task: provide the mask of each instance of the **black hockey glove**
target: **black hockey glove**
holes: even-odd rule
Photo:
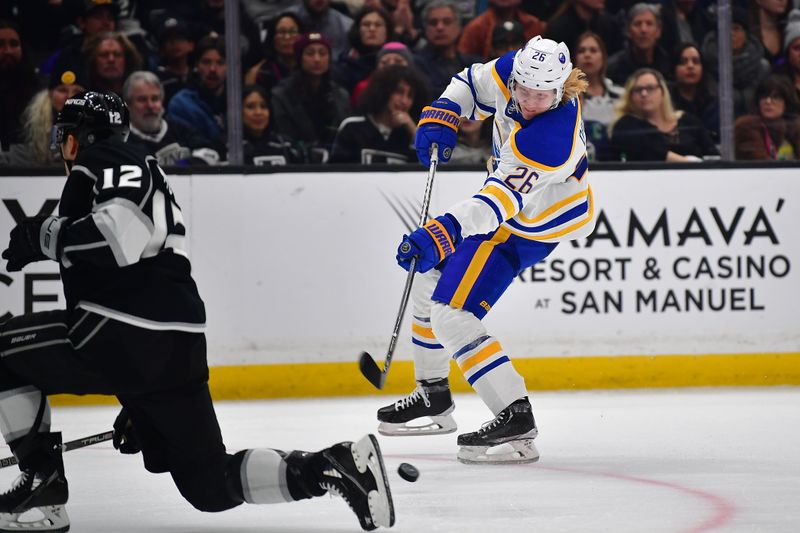
[[[114,448],[119,450],[123,454],[138,454],[141,450],[136,433],[135,429],[129,417],[127,410],[123,407],[117,417],[113,425],[113,432],[112,443]]]
[[[2,254],[2,258],[8,260],[7,271],[12,272],[19,271],[29,263],[50,259],[57,260],[60,249],[58,242],[59,235],[67,220],[63,217],[39,215],[25,218],[11,231],[8,247]]]

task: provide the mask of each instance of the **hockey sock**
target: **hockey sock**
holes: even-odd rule
[[[506,407],[527,394],[524,380],[515,369],[499,342],[494,337],[484,336],[466,345],[454,355],[465,377],[492,412],[496,415]]]
[[[242,498],[248,503],[261,504],[283,503],[299,499],[292,490],[292,476],[281,453],[271,449],[250,449],[236,454],[238,457],[241,453],[240,481]],[[237,487],[233,486],[234,492]]]

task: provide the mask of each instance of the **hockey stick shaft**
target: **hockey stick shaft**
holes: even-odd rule
[[[398,312],[382,371],[372,357],[366,352],[362,352],[360,360],[360,368],[364,376],[378,389],[382,389],[390,367],[410,295],[416,270],[417,257],[412,257]],[[438,147],[437,143],[432,143],[431,160],[423,199],[418,228],[423,226],[427,220],[436,170],[438,166]]]
[[[91,445],[111,440],[113,436],[113,431],[107,431],[105,432],[89,436],[63,443],[61,447],[64,452],[82,448]],[[0,459],[0,468],[3,468],[17,464],[18,462],[17,458],[13,456]]]

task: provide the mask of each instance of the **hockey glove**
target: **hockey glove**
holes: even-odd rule
[[[417,128],[415,146],[419,161],[426,166],[430,166],[431,144],[438,143],[439,159],[442,163],[447,163],[457,142],[457,134],[460,123],[460,116],[461,110],[458,104],[446,98],[440,98],[430,105],[423,108]]]
[[[135,429],[127,411],[124,406],[119,413],[113,425],[113,432],[112,443],[114,448],[119,450],[122,454],[135,454],[140,453],[141,449]]]
[[[2,258],[8,260],[7,270],[10,272],[19,271],[29,263],[50,259],[57,260],[60,251],[59,242],[59,235],[67,219],[62,217],[38,215],[38,216],[25,218],[11,231],[8,248],[2,252]]]
[[[399,265],[407,271],[410,270],[412,258],[417,257],[416,271],[422,273],[426,272],[436,266],[443,260],[454,252],[455,246],[461,242],[461,228],[454,216],[446,214],[430,221],[422,227],[417,229],[411,234],[404,237],[398,249],[396,258]]]

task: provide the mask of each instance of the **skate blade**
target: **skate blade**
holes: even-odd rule
[[[532,463],[538,461],[540,456],[538,450],[535,445],[533,439],[524,439],[507,442],[493,447],[483,446],[462,446],[457,455],[458,461],[465,464],[521,464]]]
[[[368,495],[368,503],[373,523],[378,526],[391,527],[395,521],[394,507],[387,475],[377,439],[374,435],[369,434],[352,445],[352,453],[357,469],[363,474],[368,468],[372,473],[375,479],[377,490],[370,491]]]
[[[41,532],[52,533],[62,533],[67,532],[70,528],[69,518],[63,505],[53,505],[33,508],[19,513],[0,513],[0,532],[7,533]]]
[[[447,434],[455,432],[457,428],[456,422],[450,414],[443,416],[422,417],[405,423],[396,424],[385,422],[379,424],[378,431],[381,435],[390,436],[413,436],[432,435]],[[426,420],[431,422],[425,423]]]

